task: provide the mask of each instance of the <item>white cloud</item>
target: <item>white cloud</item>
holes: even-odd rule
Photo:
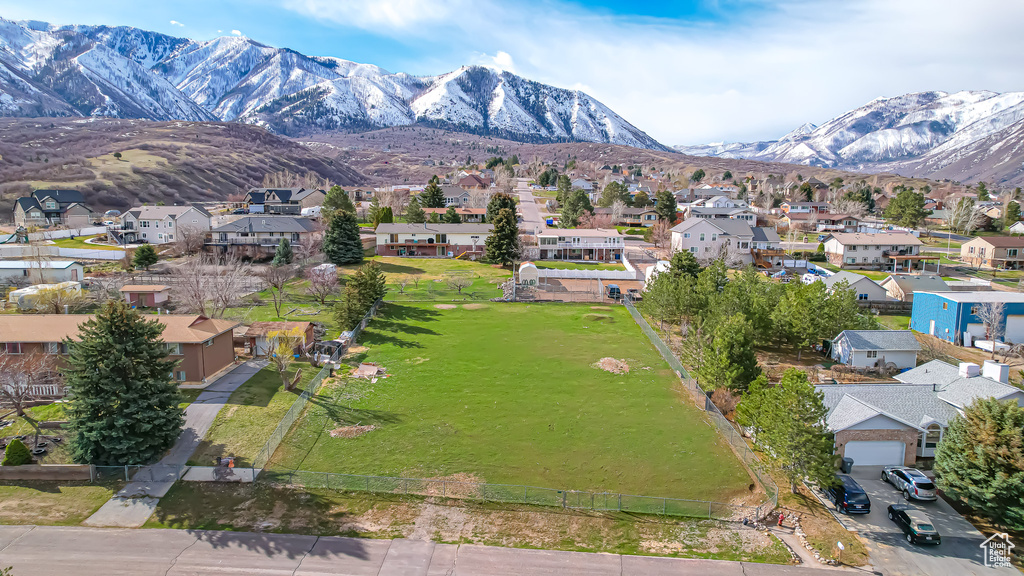
[[[532,79],[565,87],[587,86],[587,92],[660,141],[671,144],[776,138],[807,121],[819,123],[878,97],[925,90],[1020,90],[1024,64],[1017,56],[1024,51],[1024,37],[1015,28],[1024,18],[1024,3],[986,0],[965,3],[960,0],[854,0],[822,2],[810,0],[728,1],[716,3],[722,22],[682,22],[674,20],[600,15],[551,0],[528,0],[513,6],[493,0],[477,0],[469,8],[466,0],[413,2],[409,0],[357,0],[341,3],[325,0],[282,0],[290,7],[308,15],[386,36],[439,41],[465,55],[453,67],[468,61],[499,67],[514,65],[516,72]],[[440,73],[448,70],[404,70],[411,73]],[[425,50],[424,62],[436,57],[435,51]],[[516,53],[515,61],[501,48]]]
[[[237,36],[241,36],[243,35],[242,32],[236,29],[232,30],[231,29],[231,34]]]
[[[180,27],[184,27],[185,25],[175,20],[171,20],[170,23],[172,25]]]
[[[472,63],[481,65],[496,69],[516,73],[516,67],[513,57],[505,51],[500,50],[493,56],[486,54],[476,54],[472,59]]]

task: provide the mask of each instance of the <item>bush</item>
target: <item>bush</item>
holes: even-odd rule
[[[0,465],[5,466],[19,466],[24,464],[28,464],[32,462],[32,457],[28,449],[21,440],[14,438],[8,445],[6,449],[4,458]]]

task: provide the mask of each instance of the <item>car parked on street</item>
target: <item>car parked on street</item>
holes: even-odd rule
[[[926,514],[907,505],[899,504],[888,505],[888,516],[904,533],[908,542],[914,544],[941,544],[941,537]]]
[[[866,514],[870,512],[870,500],[864,489],[849,475],[841,474],[836,476],[837,481],[834,485],[828,488],[827,493],[830,499],[835,505],[838,512],[847,514],[856,513],[862,513]]]
[[[903,493],[904,498],[908,500],[912,499],[930,501],[937,500],[936,487],[932,480],[918,469],[902,466],[884,466],[881,475],[881,479],[890,484]]]

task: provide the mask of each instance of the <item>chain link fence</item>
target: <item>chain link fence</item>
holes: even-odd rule
[[[519,485],[478,483],[452,480],[356,475],[321,472],[264,470],[258,481],[284,486],[335,490],[353,492],[364,492],[471,500],[489,502],[536,505],[598,511],[615,511],[736,521],[746,518],[760,517],[768,511],[758,508],[706,501],[633,495],[614,493],[565,490]]]
[[[778,488],[775,482],[763,468],[761,463],[736,428],[712,402],[710,397],[689,374],[669,347],[646,321],[628,298],[622,301],[630,314],[664,359],[677,374],[683,385],[699,399],[699,405],[708,415],[710,420],[732,447],[734,451],[765,491],[769,501],[765,514],[776,507],[778,502]],[[759,518],[761,509],[763,505],[759,509]]]

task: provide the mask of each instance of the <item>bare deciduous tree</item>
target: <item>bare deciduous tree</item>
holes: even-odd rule
[[[253,276],[251,266],[234,257],[229,257],[219,264],[210,254],[201,254],[186,260],[174,269],[174,297],[176,302],[186,310],[212,318],[221,318],[226,309],[237,304],[247,284]]]
[[[980,320],[985,329],[987,340],[993,341],[991,353],[991,359],[995,358],[995,341],[1001,341],[1005,327],[1005,303],[998,301],[990,301],[981,303],[972,310],[975,316]]]
[[[196,226],[187,225],[179,226],[176,232],[176,236],[175,248],[178,254],[183,255],[190,255],[195,254],[202,250],[206,240],[206,232]]]
[[[609,214],[596,214],[588,212],[584,212],[584,214],[580,219],[579,228],[587,229],[612,228],[614,223],[613,216]]]
[[[395,280],[394,284],[398,293],[400,294],[404,294],[407,287],[411,280],[410,280],[409,276],[404,275],[399,277]]]
[[[851,198],[840,198],[831,203],[832,208],[835,213],[846,214],[859,218],[864,216],[867,212],[867,208],[866,204],[855,199]]]
[[[56,367],[55,357],[48,354],[11,354],[4,350],[0,350],[0,404],[9,406],[35,430],[35,440],[32,444],[33,448],[37,444],[40,433],[38,423],[27,411],[29,404],[40,398],[40,386],[55,384],[62,385],[63,381]]]
[[[295,258],[299,264],[305,264],[312,260],[315,261],[320,261],[323,253],[323,243],[327,224],[321,219],[313,220],[313,229],[301,243],[291,244]]]
[[[270,173],[265,175],[262,181],[262,187],[267,188],[294,188],[299,187],[307,189],[318,189],[327,190],[331,188],[331,183],[329,179],[324,178],[313,172],[308,172],[303,175],[299,175],[286,170],[278,172]]]
[[[309,283],[307,292],[315,298],[322,305],[326,305],[326,299],[337,291],[339,283],[336,271],[328,269],[319,269],[315,267],[310,269],[306,273],[306,278]]]
[[[120,289],[127,284],[127,280],[125,276],[119,274],[115,275],[95,277],[90,278],[90,293],[94,301],[101,304],[111,299],[120,298]]]
[[[659,219],[650,230],[650,241],[657,247],[663,247],[669,244],[671,237],[671,233],[669,223],[663,220]]]
[[[55,287],[38,290],[36,294],[34,302],[36,311],[41,313],[56,314],[62,314],[66,311],[71,312],[78,310],[88,302],[88,298],[78,289],[71,289]]]
[[[464,289],[472,285],[473,279],[464,275],[452,275],[445,278],[445,283],[449,288],[454,290],[460,295]]]
[[[266,266],[257,273],[257,276],[267,283],[277,317],[281,318],[281,308],[287,297],[285,290],[287,284],[295,275],[295,268],[289,265],[282,266]]]
[[[960,199],[951,207],[947,205],[945,221],[950,230],[956,232],[963,234],[968,235],[979,227],[983,215],[981,211],[977,209],[973,200],[965,197]]]

